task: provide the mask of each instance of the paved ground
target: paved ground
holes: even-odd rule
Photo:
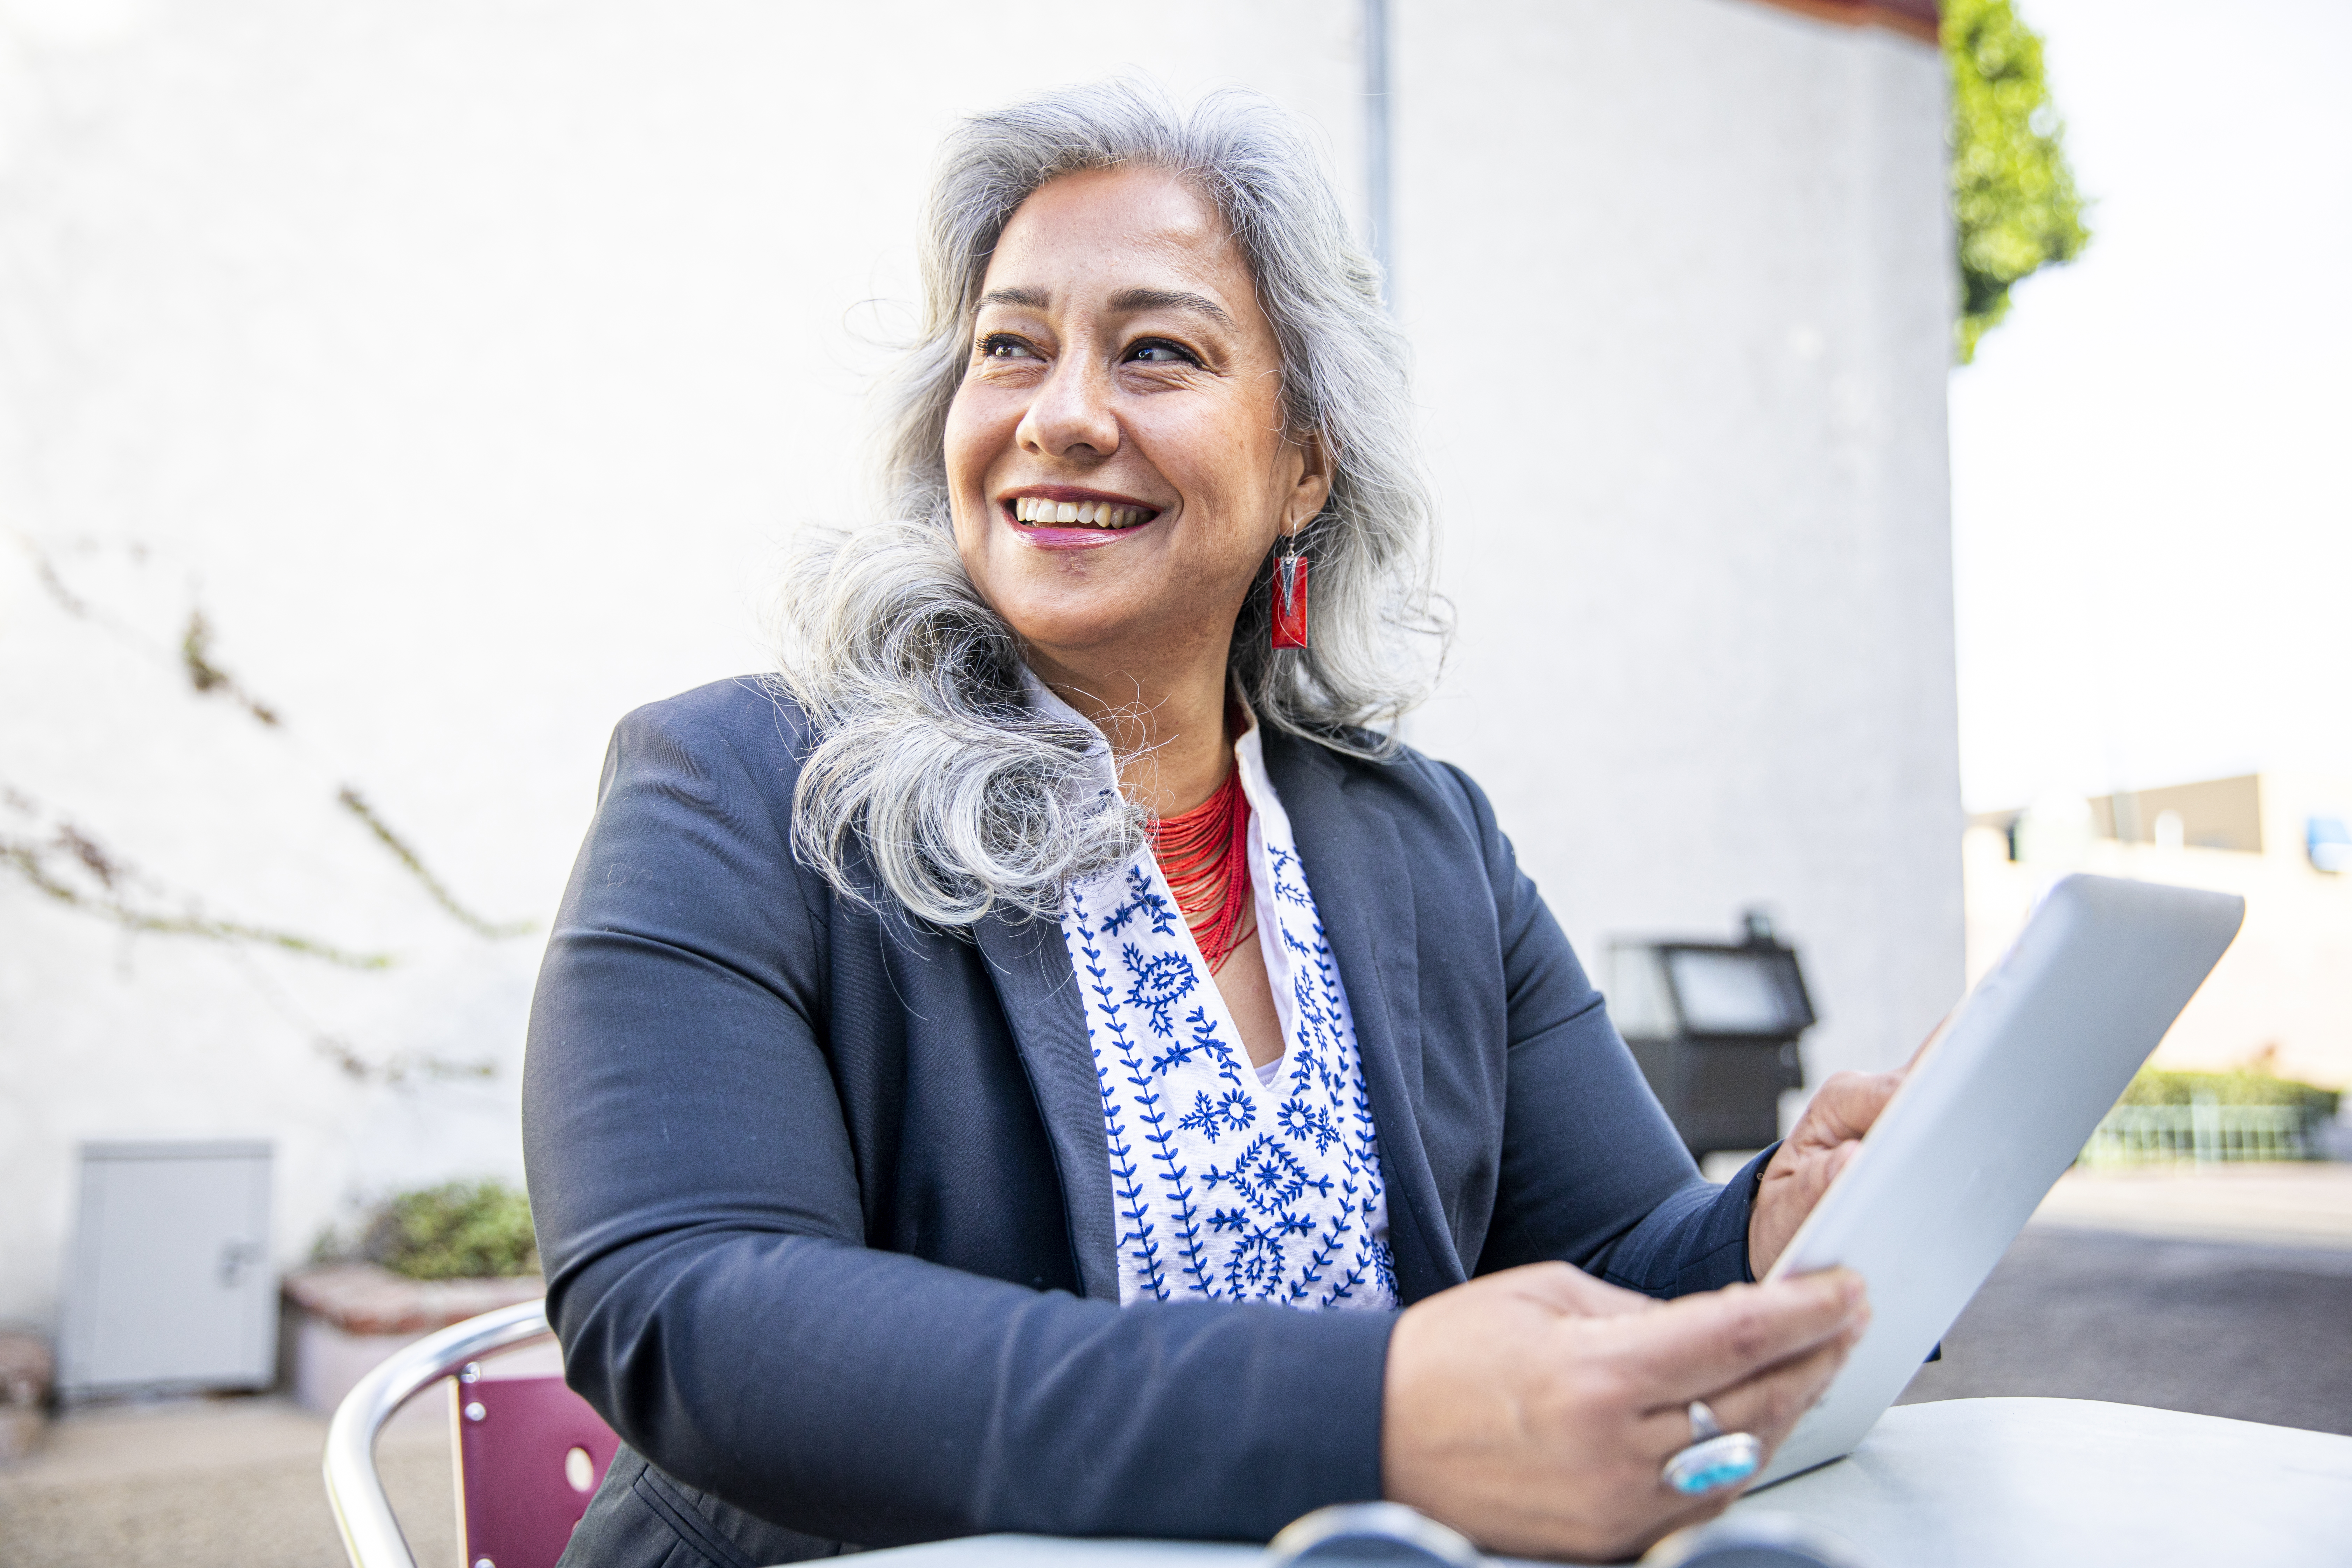
[[[1945,1340],[1945,1359],[1924,1367],[1903,1394],[1902,1403],[1990,1395],[2038,1395],[2106,1400],[2352,1435],[2352,1251],[2255,1247],[2037,1225],[2029,1226]]]
[[[1945,1359],[1921,1369],[1902,1402],[2013,1394],[2102,1399],[2352,1435],[2352,1163],[2322,1164],[2156,1167],[2067,1174],[1945,1340]]]
[[[2068,1175],[1947,1338],[1945,1361],[1924,1368],[1904,1396],[1906,1402],[1995,1394],[2041,1394],[2111,1400],[2352,1434],[2352,1163],[2330,1164]],[[324,1421],[276,1398],[245,1398],[83,1411],[55,1426],[44,1447],[0,1475],[0,1568],[340,1568],[342,1559],[318,1478]],[[457,1562],[445,1409],[435,1401],[385,1436],[379,1461],[422,1568],[452,1568]]]
[[[45,1445],[24,1462],[0,1471],[0,1568],[342,1568],[345,1559],[321,1489],[320,1464],[326,1421],[277,1397],[186,1401],[93,1409],[55,1424]],[[379,1469],[422,1568],[457,1568],[457,1548],[446,1413],[436,1401],[388,1430],[379,1450]]]

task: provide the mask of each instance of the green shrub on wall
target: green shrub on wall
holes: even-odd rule
[[[2091,237],[2082,222],[2083,205],[2063,148],[2063,129],[2045,83],[2041,38],[2017,17],[2010,0],[1946,0],[1940,31],[1951,79],[1950,175],[1962,294],[1955,350],[1960,363],[1970,363],[1979,340],[2008,313],[2010,287],[2044,266],[2063,263],[2078,256]]]
[[[494,1181],[452,1183],[398,1194],[384,1203],[368,1225],[358,1249],[362,1257],[406,1277],[420,1279],[527,1275],[538,1271],[539,1262],[528,1199],[522,1192]]]

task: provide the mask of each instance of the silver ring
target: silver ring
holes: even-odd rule
[[[1692,1401],[1688,1408],[1694,1440],[1669,1458],[1660,1473],[1663,1483],[1678,1493],[1694,1496],[1732,1486],[1748,1478],[1761,1466],[1762,1449],[1761,1441],[1749,1432],[1726,1433],[1712,1409],[1704,1401]]]

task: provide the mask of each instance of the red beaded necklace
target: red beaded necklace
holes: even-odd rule
[[[1174,816],[1153,820],[1149,829],[1153,854],[1213,975],[1255,928],[1244,922],[1252,906],[1247,843],[1251,809],[1235,764],[1218,789],[1202,805]]]

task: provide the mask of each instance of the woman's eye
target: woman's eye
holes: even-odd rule
[[[1016,338],[1003,334],[993,334],[983,339],[980,346],[982,357],[993,360],[1006,360],[1034,357],[1034,353],[1029,345]]]
[[[1162,340],[1146,340],[1132,346],[1127,356],[1128,362],[1158,364],[1199,364],[1198,357],[1178,344]]]

